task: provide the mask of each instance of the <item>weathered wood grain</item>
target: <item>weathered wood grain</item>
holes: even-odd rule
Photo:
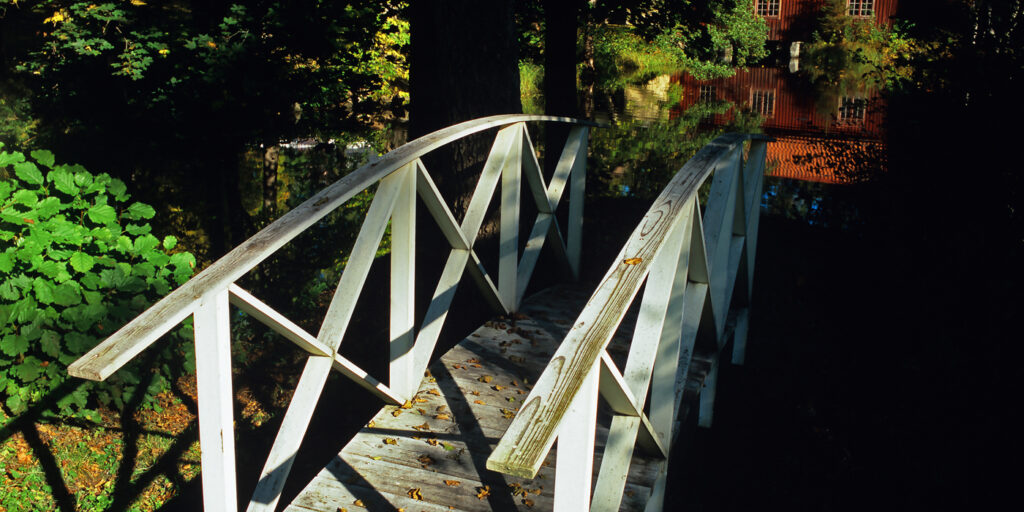
[[[488,468],[508,474],[530,478],[535,474],[555,439],[559,426],[587,373],[594,366],[647,275],[652,259],[664,243],[668,233],[675,224],[688,201],[722,158],[726,157],[745,140],[745,136],[732,134],[720,137],[700,150],[673,178],[645,216],[620,253],[616,263],[609,271],[554,356],[496,450],[488,460]]]

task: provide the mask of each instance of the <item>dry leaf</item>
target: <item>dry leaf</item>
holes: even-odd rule
[[[395,417],[399,417],[402,413],[403,412],[401,409],[397,409],[393,411],[392,414]]]
[[[435,417],[435,419],[442,420],[450,420],[450,416],[447,414],[437,414]]]
[[[414,399],[414,402],[419,403],[429,402],[428,401],[427,399],[417,397],[417,398]]]
[[[353,504],[356,506],[365,508],[365,506],[361,500],[357,499],[358,500],[355,500]]]
[[[435,463],[435,460],[431,457],[428,455],[424,454],[420,456],[419,456],[417,460],[425,467]]]
[[[417,500],[423,500],[423,497],[422,497],[420,488],[413,488],[415,489],[410,489],[407,493],[410,498]]]
[[[630,258],[623,260],[623,263],[627,265],[635,265],[640,263],[643,261],[642,258],[636,257],[632,258]]]
[[[480,392],[478,391],[471,391],[470,393],[475,396],[480,396]]]
[[[369,428],[374,428],[375,424],[375,422],[371,420],[371,421],[367,423],[366,427]]]
[[[482,500],[486,498],[490,495],[490,489],[489,485],[483,485],[485,486],[475,488],[478,492],[476,496],[477,498]]]
[[[439,412],[444,412],[444,410],[448,407],[445,405],[440,405],[436,407],[436,411]]]
[[[471,358],[466,360],[467,363],[479,363],[479,360],[476,358]]]
[[[384,438],[383,442],[388,445],[397,445],[398,443],[397,439],[391,438]]]
[[[472,367],[477,368],[482,368],[482,365],[478,364],[471,364]]]
[[[371,459],[377,461],[381,460],[383,458],[380,456],[372,456]]]
[[[427,443],[432,446],[437,446],[438,442],[439,441],[435,438],[430,438],[432,439],[427,439]]]
[[[425,422],[424,424],[411,427],[417,430],[424,431],[429,431],[429,424]]]
[[[510,396],[505,399],[510,402],[514,402],[517,400],[513,397]]]
[[[508,409],[503,408],[501,411],[504,417],[504,418],[509,419],[513,418],[516,414],[514,412]]]
[[[401,407],[403,409],[408,409],[412,408],[413,405],[411,401],[407,400]]]
[[[523,499],[522,501],[524,505],[529,506],[527,507],[532,507],[534,506],[534,502],[530,499]]]
[[[486,405],[486,403],[482,400],[474,400],[474,403],[477,404],[482,405]]]
[[[452,487],[456,486],[460,486],[461,482],[456,480],[444,480],[444,483],[448,486],[452,486]]]
[[[497,385],[496,385],[492,387],[492,388],[497,391],[501,391],[503,388],[503,386]]]
[[[510,385],[514,387],[518,387],[518,385],[517,381],[514,380],[510,382]]]
[[[441,396],[441,394],[439,390],[437,389],[431,389],[426,392],[428,393],[437,396]]]
[[[492,381],[493,377],[489,375],[480,376],[477,380],[484,383],[488,383]]]

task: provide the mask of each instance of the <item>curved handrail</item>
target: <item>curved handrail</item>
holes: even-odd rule
[[[713,171],[732,165],[739,170],[744,141],[750,140],[768,141],[768,137],[761,135],[725,134],[706,145],[678,171],[637,226],[538,380],[487,462],[489,469],[516,476],[533,479],[567,419],[567,414],[588,378],[597,372],[607,346],[643,283],[660,251],[673,240],[682,245],[680,221],[694,210],[693,201],[699,188]],[[632,410],[628,414],[646,419],[643,414],[643,399],[647,389],[645,383],[641,394],[624,386],[616,390],[627,402],[623,408]],[[706,242],[708,256],[714,253],[721,242],[709,236]],[[723,228],[715,233],[732,233],[733,226],[724,224],[731,214],[716,220]],[[740,190],[738,200],[747,203],[756,199]],[[660,452],[666,439],[653,435]],[[602,368],[602,374],[605,370],[618,374],[617,370]],[[721,206],[724,211],[736,203]],[[622,382],[622,375],[614,375],[617,381]],[[764,155],[761,151],[757,156],[763,162]],[[715,324],[725,323],[720,317]],[[606,391],[602,381],[602,395]]]
[[[209,293],[225,289],[292,239],[363,190],[425,154],[445,144],[485,130],[526,121],[564,122],[579,125],[598,126],[592,122],[564,117],[508,114],[487,117],[464,122],[428,134],[391,151],[379,160],[361,167],[327,187],[260,231],[181,286],[173,291],[69,366],[68,373],[73,376],[102,381],[195,311],[197,302]]]

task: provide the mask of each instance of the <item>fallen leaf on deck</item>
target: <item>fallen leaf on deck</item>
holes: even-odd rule
[[[513,418],[516,414],[514,412],[508,409],[507,409],[502,408],[501,411],[504,417],[504,418],[509,419]]]
[[[486,403],[482,400],[474,400],[474,403],[477,404],[482,405],[486,405]]]
[[[496,385],[491,388],[497,391],[499,391],[503,389],[505,387],[498,385]]]
[[[397,445],[398,443],[397,439],[391,438],[384,438],[383,442],[388,445]]]
[[[361,500],[357,499],[358,500],[355,500],[353,504],[356,506],[365,508],[365,506]]]
[[[435,419],[442,420],[450,420],[450,416],[447,414],[437,414],[435,417]]]
[[[415,489],[410,489],[407,494],[411,498],[417,500],[423,500],[423,497],[422,497],[420,488],[413,488]]]
[[[366,427],[368,428],[372,428],[375,426],[375,422],[371,420],[371,421],[367,423]]]
[[[485,375],[478,378],[477,380],[481,382],[488,383],[492,381],[493,377],[489,375]]]
[[[377,461],[381,460],[383,458],[380,456],[372,456],[371,459]]]
[[[407,400],[406,400],[404,404],[400,407],[403,409],[408,409],[412,408],[413,405],[411,401]]]
[[[425,422],[424,424],[411,427],[417,430],[424,431],[429,431],[429,424]]]
[[[428,455],[423,455],[419,456],[417,460],[420,462],[423,467],[426,467],[430,465],[435,463],[434,459],[433,459]]]
[[[467,363],[479,363],[479,360],[476,358],[471,358],[466,360]]]
[[[439,441],[435,438],[431,438],[426,440],[427,443],[432,446],[437,446],[438,442]]]
[[[471,391],[470,393],[475,396],[479,396],[480,394],[480,392],[478,391]]]
[[[414,399],[414,402],[419,403],[429,402],[427,401],[429,400],[422,398],[418,398],[418,397]]]
[[[437,389],[431,389],[426,392],[428,393],[437,396],[441,396],[441,394],[439,390]]]
[[[635,265],[640,263],[643,261],[642,258],[636,257],[632,258],[624,259],[623,263],[627,265]]]
[[[444,480],[444,483],[448,486],[452,486],[452,487],[461,485],[461,482],[456,480]]]
[[[402,413],[403,412],[401,409],[397,409],[393,411],[392,414],[395,417],[399,417]]]
[[[478,499],[482,500],[486,498],[490,495],[490,489],[489,485],[485,485],[481,487],[476,487],[478,492],[476,496]]]
[[[534,506],[534,502],[532,500],[528,499],[523,499],[522,501],[524,505],[529,506],[527,507],[532,507]]]

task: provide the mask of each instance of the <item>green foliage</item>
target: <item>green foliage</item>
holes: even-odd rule
[[[105,174],[94,175],[78,165],[57,164],[54,155],[44,149],[29,153],[0,151],[0,171],[7,177],[0,182],[0,272],[4,277],[0,290],[0,399],[16,415],[67,380],[66,366],[171,289],[192,276],[196,259],[188,252],[171,253],[177,243],[175,237],[156,238],[148,222],[156,212],[148,205],[129,201],[126,184]],[[162,343],[153,348],[160,354],[146,369],[131,365],[99,385],[83,386],[57,400],[56,414],[95,417],[88,404],[91,395],[104,405],[122,407],[125,399],[140,383],[148,386],[151,393],[166,387],[170,361],[192,361],[190,343]],[[187,328],[173,338],[189,337]]]
[[[823,6],[818,28],[814,33],[812,41],[803,47],[802,72],[813,81],[820,92],[829,92],[825,101],[833,109],[836,96],[863,93],[865,89],[894,89],[906,84],[912,73],[912,68],[900,62],[909,58],[911,54],[919,51],[918,46],[907,34],[907,26],[897,23],[890,27],[876,25],[873,18],[859,18],[846,15],[846,1],[831,0]]]
[[[520,85],[520,94],[524,113],[533,114],[542,114],[544,109],[542,85],[543,82],[544,70],[542,66],[530,61],[522,60],[519,63]]]
[[[712,116],[726,114],[735,106],[728,102],[719,101],[712,103],[699,103],[674,116],[662,120],[630,119],[617,122],[611,127],[592,132],[588,167],[597,179],[597,185],[588,184],[588,196],[629,196],[649,200],[654,199],[675,174],[699,149],[719,135],[726,132],[759,133],[760,119],[738,111],[729,125],[707,129],[705,124]]]

